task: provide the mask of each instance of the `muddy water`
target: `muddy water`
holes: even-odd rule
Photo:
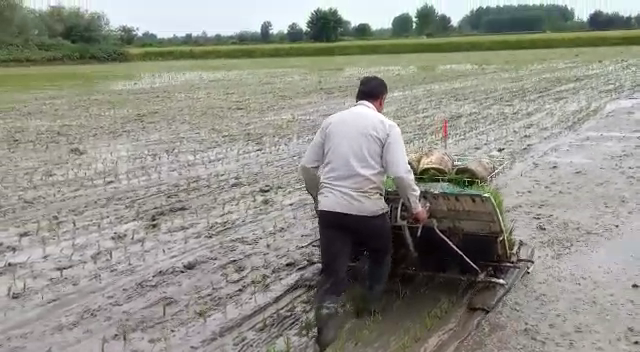
[[[401,126],[411,150],[436,143],[442,117],[448,117],[453,151],[491,152],[498,150],[520,162],[524,179],[512,176],[505,181],[512,213],[539,217],[519,225],[524,236],[532,237],[538,221],[547,227],[534,238],[555,261],[567,260],[579,250],[589,250],[591,241],[617,237],[631,222],[614,227],[614,216],[631,218],[634,192],[624,180],[609,181],[604,170],[596,175],[601,203],[589,203],[593,194],[569,192],[577,181],[582,190],[590,176],[573,172],[596,164],[591,154],[551,154],[545,146],[588,122],[611,100],[637,86],[637,59],[619,59],[617,51],[597,62],[580,59],[567,50],[566,59],[530,65],[517,65],[521,53],[509,55],[510,65],[429,65],[428,56],[416,56],[400,70],[393,56],[378,60],[370,69],[357,62],[327,70],[308,68],[219,72],[215,74],[170,72],[139,77],[138,81],[105,84],[85,91],[23,92],[20,101],[1,113],[0,168],[0,288],[7,291],[0,298],[0,351],[227,351],[287,350],[307,351],[312,325],[309,318],[309,286],[318,269],[317,235],[312,208],[295,171],[299,159],[323,118],[353,102],[354,82],[361,74],[380,73],[393,88],[386,113]],[[612,167],[628,163],[614,152],[618,129],[582,142],[581,150],[612,145],[603,158]],[[406,299],[420,309],[409,331],[425,321],[423,314],[439,306],[436,293],[418,301],[419,293]],[[380,340],[361,339],[368,346],[405,346],[392,328],[372,329]],[[563,267],[548,263],[550,274],[539,277],[549,285],[567,273]],[[572,156],[575,162],[556,161],[558,168],[539,175],[542,160]],[[575,207],[575,200],[592,214],[584,220],[579,212],[561,211]],[[565,287],[550,291],[540,307],[554,304],[553,292],[571,291]],[[594,304],[581,307],[598,320],[601,307]],[[555,197],[537,191],[557,186]],[[400,320],[401,305],[389,314]],[[633,178],[632,170],[620,168],[620,173]],[[538,323],[538,331],[556,331]],[[582,286],[593,289],[593,281],[585,280]],[[576,268],[570,278],[582,277]],[[618,197],[617,192],[628,192],[627,198]],[[554,230],[563,237],[547,236]]]
[[[536,145],[527,161],[519,164],[501,180],[509,200],[509,213],[518,220],[518,234],[539,249],[535,270],[505,300],[503,304],[458,351],[640,351],[640,291],[636,286],[640,280],[640,220],[639,213],[640,185],[637,174],[640,163],[640,94],[626,99],[613,102],[600,114],[570,135],[553,142]]]

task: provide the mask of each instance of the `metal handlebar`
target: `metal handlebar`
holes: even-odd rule
[[[415,251],[415,247],[408,227],[409,225],[407,220],[402,218],[402,206],[404,201],[401,197],[398,205],[396,217],[394,225],[400,225],[402,229],[404,236],[406,242],[413,256],[417,256],[417,252]],[[422,230],[422,224],[418,225],[417,237],[419,237]]]

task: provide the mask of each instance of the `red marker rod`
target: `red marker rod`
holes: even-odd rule
[[[448,120],[446,119],[443,120],[442,131],[442,135],[444,147],[445,151],[447,149],[448,131]]]

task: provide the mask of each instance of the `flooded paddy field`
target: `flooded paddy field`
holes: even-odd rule
[[[638,231],[638,150],[640,143],[639,88],[640,47],[594,49],[293,59],[145,63],[99,66],[16,68],[0,70],[0,312],[0,351],[311,351],[314,328],[309,305],[319,260],[314,210],[297,174],[297,164],[323,118],[353,103],[358,79],[365,74],[379,74],[391,87],[385,114],[400,124],[409,150],[439,145],[441,119],[449,119],[450,147],[453,153],[482,154],[497,152],[515,161],[499,181],[510,217],[518,220],[516,234],[534,245],[539,253],[537,266],[461,347],[459,351],[557,351],[561,350],[630,351],[639,348]],[[401,298],[383,319],[358,322],[334,350],[355,351],[429,351],[428,335],[438,330],[440,318],[456,312],[461,286],[427,281],[416,290],[389,284],[389,296]]]

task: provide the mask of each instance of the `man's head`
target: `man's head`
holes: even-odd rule
[[[388,92],[388,87],[384,80],[376,76],[366,76],[360,80],[360,82],[356,97],[356,102],[361,101],[367,101],[374,105],[378,112],[382,112],[384,107],[385,100]]]

